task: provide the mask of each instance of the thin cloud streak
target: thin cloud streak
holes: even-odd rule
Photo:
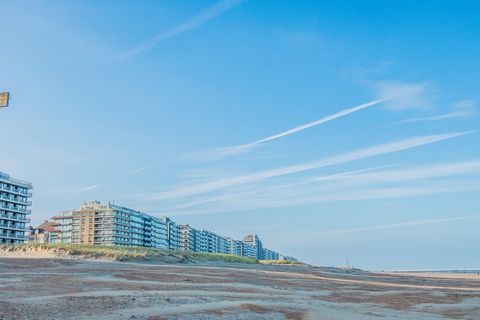
[[[194,215],[217,214],[244,212],[248,210],[252,210],[287,207],[297,207],[315,204],[334,202],[360,201],[418,197],[446,193],[475,191],[480,189],[480,184],[474,184],[472,185],[451,186],[401,187],[390,187],[361,189],[338,192],[338,191],[311,196],[297,197],[293,198],[290,194],[286,194],[282,197],[275,198],[255,199],[248,198],[244,199],[237,199],[222,204],[212,208],[208,208],[193,210],[168,211],[170,215],[174,216],[183,215]]]
[[[443,114],[427,117],[420,117],[408,119],[398,122],[401,123],[425,122],[428,121],[439,121],[443,120],[463,118],[472,117],[478,115],[478,112],[473,102],[468,100],[464,100],[466,101],[461,101],[456,104],[451,112]]]
[[[312,177],[301,181],[280,185],[276,185],[272,187],[252,190],[252,191],[229,194],[195,201],[180,205],[174,208],[175,210],[188,208],[219,201],[238,198],[249,195],[257,195],[269,192],[285,189],[289,189],[293,187],[297,190],[299,186],[323,182],[335,182],[335,185],[326,185],[325,191],[331,191],[332,189],[343,188],[354,185],[364,185],[378,183],[399,182],[442,177],[461,174],[473,173],[471,174],[480,173],[480,160],[467,161],[452,163],[423,165],[411,168],[392,170],[379,170],[390,166],[384,166],[346,172],[330,175]],[[288,195],[280,195],[279,198],[283,198],[288,197]]]
[[[207,152],[192,153],[190,156],[205,161],[209,161],[218,160],[225,157],[247,153],[259,145],[264,143],[282,138],[299,132],[345,116],[379,104],[386,101],[388,99],[379,99],[373,101],[349,108],[306,124],[301,125],[268,137],[264,138],[245,144],[222,148],[214,149]]]
[[[422,220],[405,222],[390,224],[377,225],[362,227],[341,229],[324,231],[316,232],[310,234],[316,236],[328,235],[347,234],[360,232],[381,230],[398,228],[414,226],[434,224],[475,219],[480,217],[480,215],[471,215],[469,216],[454,217],[448,218],[436,219]]]
[[[150,166],[146,166],[136,169],[133,170],[128,172],[129,176],[130,175],[134,174],[139,173],[146,170],[150,168],[152,166],[148,165]]]
[[[158,34],[146,42],[132,49],[125,52],[118,57],[120,59],[127,59],[132,58],[152,48],[162,41],[169,39],[185,32],[191,31],[201,26],[205,23],[219,16],[230,9],[244,2],[244,0],[222,0],[211,6],[199,14],[191,18],[185,22]]]
[[[382,231],[386,231],[394,229],[406,229],[410,230],[411,228],[432,225],[460,222],[472,220],[480,218],[479,214],[475,215],[462,216],[433,219],[418,220],[387,224],[375,225],[361,227],[318,231],[307,232],[303,231],[288,231],[289,233],[295,235],[289,240],[294,240],[287,243],[290,245],[294,245],[301,246],[308,245],[320,241],[334,240],[332,241],[357,241],[356,238],[350,235],[360,234],[377,233]],[[277,241],[283,241],[280,237]]]
[[[271,187],[244,192],[232,194],[227,194],[222,196],[211,198],[199,200],[183,204],[175,207],[174,210],[183,209],[200,205],[204,204],[241,196],[256,194],[288,188],[304,184],[311,183],[314,181],[324,180],[325,181],[338,179],[346,175],[352,175],[358,173],[365,172],[382,169],[382,168],[391,167],[391,165],[386,166],[381,166],[363,169],[344,172],[336,174],[328,175],[320,177],[315,177],[314,179],[287,184],[282,185],[278,185]]]
[[[313,162],[274,169],[246,175],[216,180],[193,186],[181,188],[175,190],[154,194],[150,196],[150,200],[158,200],[183,197],[194,195],[217,190],[229,187],[251,183],[277,177],[311,170],[376,156],[414,148],[420,146],[451,139],[457,137],[472,133],[473,132],[456,132],[452,133],[423,136],[419,136],[399,141],[376,146],[357,150],[332,157],[318,160]]]
[[[85,192],[97,189],[101,187],[103,185],[94,185],[90,186],[76,190],[76,192]]]
[[[406,83],[395,81],[381,81],[377,82],[368,82],[369,86],[373,89],[378,99],[384,99],[388,100],[385,106],[386,109],[392,111],[417,110],[428,110],[432,108],[435,98],[435,94],[431,84],[427,82],[417,83]]]

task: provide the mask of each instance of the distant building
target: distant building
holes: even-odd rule
[[[179,230],[180,234],[180,246],[181,250],[186,251],[200,252],[201,250],[201,243],[200,231],[191,227],[187,224],[188,225],[178,225]]]
[[[229,242],[227,238],[222,236],[219,236],[218,239],[218,253],[229,254],[230,252],[229,246]]]
[[[61,212],[52,218],[53,222],[46,222],[31,231],[31,241],[39,243],[54,243],[87,244],[114,246],[137,246],[197,252],[218,253],[237,255],[258,259],[276,260],[283,259],[294,259],[290,257],[285,257],[272,250],[264,248],[262,243],[257,235],[248,235],[241,241],[219,235],[212,231],[195,229],[188,225],[177,225],[174,221],[167,217],[160,218],[127,208],[115,205],[111,203],[103,204],[97,201],[83,203],[78,209]]]
[[[263,259],[268,260],[279,260],[279,253],[269,249],[265,248],[264,247],[263,254]]]
[[[179,250],[181,249],[180,236],[180,231],[175,222],[174,222],[169,218],[162,218],[162,220],[164,220],[167,227],[167,235],[168,249],[173,250]]]
[[[243,241],[242,250],[242,256],[257,259],[257,255],[255,246],[251,245],[252,244],[244,243]]]
[[[280,255],[278,260],[291,261],[299,261],[296,258],[289,256]]]
[[[219,236],[213,232],[206,230],[202,230],[200,233],[200,251],[203,252],[218,253],[218,240]]]
[[[60,231],[58,228],[59,224],[47,220],[36,228],[31,228],[30,233],[29,242],[36,243],[40,243],[44,244],[49,243],[54,244],[59,243]]]
[[[231,238],[227,238],[229,254],[238,255],[242,255],[243,249],[243,242],[238,240],[235,240]]]
[[[28,199],[32,197],[31,188],[32,190],[32,184],[21,180],[15,179],[4,173],[0,172],[0,244],[17,244],[22,243],[27,240],[26,225],[31,220],[26,216],[31,214],[30,206],[32,202]]]
[[[263,254],[263,245],[258,236],[256,235],[247,235],[243,240],[244,243],[253,247],[254,254],[253,252],[253,254],[256,259],[264,259]]]

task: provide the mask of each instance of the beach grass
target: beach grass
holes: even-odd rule
[[[4,244],[0,245],[0,252],[21,253],[25,254],[30,252],[41,253],[48,255],[78,257],[113,260],[118,261],[145,260],[158,260],[168,262],[202,262],[213,261],[231,263],[258,263],[258,260],[251,258],[229,254],[177,251],[162,249],[139,247],[103,246],[99,245],[71,244],[42,244],[27,243],[23,244],[11,245]]]

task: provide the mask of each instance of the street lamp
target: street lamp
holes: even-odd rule
[[[0,108],[7,107],[8,107],[9,101],[9,92],[2,92],[4,93],[0,93]]]

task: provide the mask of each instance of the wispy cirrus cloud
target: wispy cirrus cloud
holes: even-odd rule
[[[385,99],[378,99],[346,109],[305,124],[294,127],[290,129],[261,139],[245,144],[209,150],[202,152],[195,152],[186,156],[202,161],[209,161],[222,159],[222,158],[235,155],[243,154],[253,150],[256,147],[261,144],[288,136],[322,124],[359,111],[379,104],[386,101]]]
[[[465,101],[460,101],[455,104],[450,112],[426,117],[419,117],[407,119],[399,122],[400,123],[426,122],[429,121],[438,121],[452,119],[465,118],[474,116],[478,115],[478,110],[477,110],[473,101],[467,100],[463,100]]]
[[[262,193],[276,190],[294,187],[304,184],[310,183],[314,181],[319,181],[321,180],[326,181],[338,179],[342,177],[362,172],[365,172],[377,170],[392,166],[379,166],[375,167],[363,169],[344,172],[336,174],[323,176],[297,182],[287,184],[277,185],[270,187],[258,189],[258,188],[248,191],[236,193],[228,193],[220,196],[207,198],[190,202],[184,203],[175,207],[174,209],[183,209],[196,206],[223,200],[236,197]]]
[[[271,195],[269,194],[262,196],[239,198],[231,198],[215,205],[207,208],[184,210],[168,210],[169,214],[174,215],[188,215],[219,214],[241,212],[263,209],[289,207],[298,207],[316,204],[334,202],[340,202],[361,201],[387,199],[408,198],[447,193],[476,191],[480,189],[480,184],[476,183],[460,183],[456,184],[441,185],[435,184],[417,187],[385,187],[338,190],[330,190],[328,193],[323,190],[313,194],[301,195],[290,192],[285,192],[282,194]]]
[[[399,81],[377,81],[373,82],[371,81],[365,83],[373,90],[377,99],[383,99],[387,101],[385,104],[386,109],[393,111],[416,110],[424,111],[432,108],[434,103],[436,94],[433,85],[429,82],[408,83]]]
[[[136,174],[144,171],[149,169],[150,167],[151,169],[151,165],[149,165],[147,166],[142,167],[129,171],[128,174],[131,175]]]
[[[47,202],[42,203],[39,207],[35,206],[35,210],[42,210],[49,207],[49,206],[54,205],[74,199],[81,196],[85,193],[101,188],[103,186],[100,184],[93,185],[79,188],[69,188],[71,189],[62,188],[58,190],[54,190],[56,196],[60,195],[60,197],[53,201]]]
[[[82,188],[79,189],[74,191],[75,192],[85,192],[94,190],[99,188],[103,185],[98,184],[97,185],[93,185]]]
[[[391,170],[381,170],[391,166],[374,167],[360,170],[350,171],[329,175],[311,177],[295,182],[283,184],[265,188],[256,188],[252,190],[244,192],[228,193],[220,196],[207,198],[186,203],[176,206],[174,210],[183,209],[200,206],[205,204],[219,202],[231,199],[237,199],[242,202],[245,196],[253,197],[260,195],[269,194],[271,198],[283,199],[292,197],[297,198],[309,192],[300,187],[315,184],[321,184],[321,188],[315,188],[314,192],[320,192],[324,193],[331,192],[336,190],[344,192],[353,186],[373,184],[396,183],[401,182],[443,177],[455,175],[470,174],[480,174],[480,160],[473,160],[450,163],[434,164],[422,165],[414,167]],[[292,190],[285,193],[274,193],[285,189]]]
[[[366,226],[362,227],[350,228],[331,230],[322,231],[309,233],[309,236],[341,235],[354,233],[374,231],[417,226],[434,224],[443,223],[476,219],[480,218],[480,214],[478,215],[474,215],[454,217],[436,219],[432,219],[411,221],[396,223],[376,225]]]
[[[169,39],[183,33],[194,30],[209,21],[219,16],[230,9],[244,2],[244,0],[221,0],[197,15],[182,23],[168,30],[159,33],[144,43],[121,54],[118,58],[121,59],[127,59],[132,58],[152,48],[162,41]]]
[[[411,228],[441,224],[449,224],[459,222],[466,222],[480,218],[480,214],[470,215],[454,216],[442,218],[435,218],[419,220],[414,220],[399,222],[363,226],[357,227],[336,229],[317,231],[288,230],[288,233],[292,235],[292,237],[288,237],[288,243],[284,238],[275,236],[276,242],[282,244],[300,246],[310,245],[319,241],[326,241],[331,239],[337,242],[339,241],[358,241],[357,237],[347,237],[359,234],[367,234],[373,232],[376,234],[382,231],[387,231],[397,229],[401,230],[406,229],[410,231]]]
[[[339,164],[357,160],[396,152],[451,139],[472,133],[473,132],[456,132],[436,135],[419,136],[377,146],[361,149],[312,162],[269,170],[233,177],[211,181],[204,183],[153,194],[148,197],[151,200],[158,200],[185,197],[240,185],[246,184],[282,176],[298,173],[315,169]]]

